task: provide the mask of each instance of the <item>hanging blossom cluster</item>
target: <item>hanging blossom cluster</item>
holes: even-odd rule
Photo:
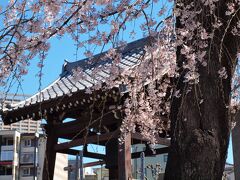
[[[146,53],[142,60],[141,64],[124,75],[128,75],[124,79],[124,84],[127,84],[127,88],[129,91],[130,97],[126,100],[125,105],[125,117],[123,121],[122,127],[122,131],[133,132],[139,130],[152,144],[156,143],[156,136],[164,131],[168,131],[170,127],[170,122],[168,117],[170,113],[170,102],[172,90],[171,83],[171,78],[175,77],[176,67],[176,55],[175,46],[172,38],[173,32],[173,28],[167,22],[165,27],[156,39],[153,40],[152,44],[147,46],[145,49]]]
[[[215,38],[217,30],[228,31],[229,25],[232,21],[234,17],[239,11],[240,0],[235,0],[231,3],[226,3],[227,9],[225,13],[229,20],[224,20],[218,17],[219,6],[218,4],[219,0],[203,0],[195,3],[194,1],[185,6],[182,2],[176,3],[175,15],[179,20],[182,26],[182,28],[176,29],[176,33],[177,39],[176,44],[181,47],[181,54],[186,57],[186,61],[183,62],[183,68],[188,71],[185,75],[185,81],[189,82],[194,84],[199,82],[199,74],[198,70],[199,64],[206,68],[211,58],[211,46],[214,46],[214,43],[209,46],[209,42],[212,42],[213,38]],[[240,20],[238,20],[232,30],[232,34],[239,37],[240,33],[239,28]],[[225,79],[227,78],[226,67],[220,67],[218,72],[220,78]],[[202,23],[201,20],[203,18],[209,18],[209,24],[207,25]],[[201,17],[204,12],[210,12],[211,17]],[[221,44],[221,48],[219,52],[220,58],[223,52],[223,44]],[[221,43],[225,37],[218,37],[222,39]],[[225,29],[221,29],[224,25]]]
[[[186,82],[191,84],[195,84],[199,82],[199,69],[204,67],[208,68],[208,64],[211,64],[211,52],[214,48],[213,39],[219,38],[220,43],[219,56],[219,62],[222,64],[221,59],[223,55],[224,51],[224,46],[223,42],[228,32],[231,32],[234,37],[239,38],[240,34],[240,0],[233,0],[232,2],[224,4],[222,8],[219,4],[219,0],[201,0],[203,1],[189,3],[187,6],[180,2],[176,4],[175,12],[175,16],[180,19],[178,23],[182,24],[182,28],[176,29],[176,45],[181,47],[181,53],[186,58],[181,68],[186,72],[184,77]],[[233,75],[232,84],[231,103],[225,105],[229,109],[232,115],[240,110],[239,102],[239,93],[240,95],[239,86],[240,82],[239,75],[239,62],[236,66],[236,72],[229,72],[234,74],[229,74],[225,66],[218,67],[218,75],[221,80],[226,80],[229,75],[232,77]],[[225,13],[225,19],[220,18],[218,14]],[[202,18],[209,18],[206,20],[204,25],[201,21]],[[219,31],[224,32],[222,37],[219,36]],[[210,16],[204,17],[203,15],[209,12]],[[235,61],[235,59],[230,59],[231,63]],[[203,99],[199,102],[201,103],[205,100]],[[232,127],[234,127],[235,122],[233,122]],[[226,8],[225,12],[221,11]],[[175,90],[176,93],[180,90]],[[238,60],[240,57],[238,53]]]
[[[220,64],[222,55],[223,57],[224,46],[223,42],[226,37],[227,32],[231,32],[238,39],[240,35],[240,21],[239,17],[240,11],[240,0],[234,0],[230,3],[226,3],[223,7],[219,6],[219,0],[202,0],[198,2],[194,1],[185,6],[182,2],[176,3],[174,12],[177,18],[179,18],[179,22],[176,22],[181,24],[181,28],[176,29],[176,38],[177,36],[176,45],[181,47],[181,53],[185,58],[181,67],[175,69],[181,68],[184,70],[185,74],[184,78],[186,83],[193,84],[198,84],[200,75],[199,72],[199,68],[208,68],[208,64],[211,64],[211,52],[214,48],[213,40],[217,35],[220,40],[219,59]],[[239,77],[239,64],[237,64],[235,74],[230,74],[233,76],[232,83],[232,96],[231,103],[225,106],[230,109],[231,113],[236,113],[239,109],[239,86],[240,82]],[[227,71],[227,68],[222,65],[218,71],[218,75],[221,80],[227,79],[229,75]],[[223,19],[219,17],[219,13],[224,13],[226,17]],[[204,25],[201,21],[202,18],[209,18],[206,20]],[[218,36],[220,31],[224,32],[222,37]],[[209,11],[210,16],[204,17],[203,14],[208,14]],[[179,90],[175,89],[175,94],[179,92]],[[226,12],[222,12],[223,9],[226,9]],[[205,100],[201,99],[200,104]],[[231,61],[236,61],[234,60],[228,60]],[[229,29],[232,24],[231,29]]]
[[[181,54],[186,57],[186,61],[183,62],[183,68],[187,71],[185,75],[185,81],[191,84],[195,84],[199,82],[198,63],[205,67],[207,66],[207,60],[206,56],[208,47],[208,40],[213,38],[213,34],[208,32],[199,21],[198,15],[202,13],[203,9],[202,7],[198,9],[194,8],[197,4],[193,2],[188,5],[189,6],[184,6],[182,2],[176,4],[175,12],[175,16],[179,18],[179,23],[183,24],[183,27],[176,29],[177,39],[176,44],[181,47]],[[213,13],[215,6],[214,1],[205,1],[204,5],[209,7]],[[218,27],[221,24],[217,24]]]
[[[172,18],[169,18],[163,22],[164,26],[159,33],[151,31],[152,35],[145,39],[147,42],[144,48],[144,54],[139,59],[139,64],[132,68],[128,69],[120,68],[119,64],[120,64],[123,55],[119,49],[112,48],[103,55],[100,61],[105,61],[110,59],[112,63],[93,68],[91,76],[95,79],[99,78],[98,73],[105,70],[109,70],[111,75],[104,80],[106,83],[102,86],[101,80],[97,81],[95,85],[86,91],[87,93],[91,93],[96,90],[103,89],[110,89],[124,85],[129,95],[123,106],[124,112],[124,119],[120,130],[125,133],[138,131],[142,133],[144,137],[148,139],[152,144],[156,143],[156,138],[159,133],[169,130],[170,124],[168,116],[170,112],[170,102],[172,90],[171,86],[170,79],[176,76],[176,53],[174,39],[174,32]],[[83,69],[79,68],[73,72],[76,80],[89,80]],[[123,45],[120,50],[125,47]]]

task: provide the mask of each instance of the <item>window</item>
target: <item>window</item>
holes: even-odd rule
[[[6,170],[6,175],[12,175],[12,167],[7,167]]]
[[[13,151],[1,151],[1,161],[12,161],[13,159]]]
[[[4,146],[8,146],[13,145],[13,138],[7,137],[8,138],[3,138],[2,146],[3,145]]]
[[[13,145],[13,139],[7,139],[6,144],[7,145]]]
[[[31,139],[28,139],[24,140],[24,146],[27,147],[31,147]]]
[[[21,161],[19,162],[24,163],[33,163],[34,161],[34,154],[32,153],[23,153],[21,156],[21,160],[20,158]]]
[[[168,156],[169,155],[164,155],[163,158],[164,158],[164,162],[167,162]]]
[[[11,167],[7,166],[0,166],[0,175],[12,175],[12,167],[10,166]]]
[[[30,168],[23,168],[23,176],[30,176]]]
[[[29,176],[33,176],[34,174],[34,167],[25,167],[27,168],[23,168],[22,173],[23,178],[24,177]]]

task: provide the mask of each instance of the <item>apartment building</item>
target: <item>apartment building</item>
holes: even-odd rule
[[[46,142],[46,138],[42,135],[37,134],[39,133],[22,133],[22,134],[15,130],[0,130],[0,180],[42,180],[45,154]],[[68,165],[68,159],[67,155],[58,153],[56,157],[56,164],[54,178],[56,180],[67,180],[67,172],[62,169]]]
[[[18,180],[19,173],[19,151],[20,137],[20,133],[16,131],[0,131],[0,179],[3,180]]]
[[[1,120],[0,123],[0,130],[16,130],[21,133],[41,133],[42,131],[41,125],[41,121],[34,121],[30,119],[26,120],[20,121],[19,122],[11,124],[12,125],[4,125],[4,124]]]
[[[46,146],[46,138],[42,135],[43,131],[41,125],[41,121],[35,121],[28,119],[14,123],[10,125],[6,125],[2,122],[0,116],[0,180],[31,180],[35,179],[38,180],[42,180],[42,175],[44,163],[45,154]],[[56,163],[54,179],[57,180],[67,180],[67,172],[62,169],[67,166],[68,162],[68,156],[64,154],[57,153],[56,158]],[[30,97],[29,95],[19,94],[4,93],[0,92],[0,109],[11,105],[19,102]]]
[[[37,179],[37,172],[38,168],[42,166],[42,164],[39,164],[38,160],[39,152],[38,150],[39,146],[38,147],[39,134],[35,133],[24,133],[22,134],[21,135],[20,143],[19,156],[19,172],[20,180]]]

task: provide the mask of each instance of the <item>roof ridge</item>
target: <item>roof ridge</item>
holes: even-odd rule
[[[102,52],[95,55],[91,58],[86,58],[79,60],[71,62],[70,62],[66,60],[62,67],[62,71],[60,75],[61,78],[67,75],[67,74],[71,74],[73,69],[79,67],[83,68],[83,70],[88,69],[90,69],[99,65],[103,65],[109,63],[113,62],[112,61],[111,59],[102,60],[101,57],[105,57],[104,56],[109,50],[109,49],[106,51]],[[139,48],[144,48],[144,46],[148,43],[151,38],[152,40],[152,36],[148,36],[128,43],[125,45],[124,45],[114,48],[116,49],[124,55],[127,53],[129,53],[133,50],[135,50]],[[89,62],[92,61],[94,62]]]

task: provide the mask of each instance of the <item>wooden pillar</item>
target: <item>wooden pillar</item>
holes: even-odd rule
[[[125,138],[123,143],[118,145],[118,179],[121,180],[127,180],[132,179],[132,174],[131,157],[131,133],[127,133],[129,134],[125,135]]]
[[[106,164],[106,168],[110,169],[109,170],[109,179],[113,180],[117,180],[118,178],[118,139],[116,138],[112,138],[114,139],[111,139],[107,142],[106,147],[106,160],[105,158]]]
[[[53,119],[49,119],[47,123],[46,128],[47,139],[45,155],[44,164],[43,175],[42,180],[53,180],[55,164],[56,156],[56,152],[54,149],[55,144],[57,144],[58,139],[55,133],[54,126],[54,124],[57,122]]]
[[[236,125],[232,131],[232,140],[233,152],[234,166],[234,170],[235,178],[236,180],[240,179],[240,113],[239,111],[236,115],[235,119],[236,121]]]
[[[126,134],[124,141],[120,144],[117,138],[110,139],[107,143],[106,146],[106,160],[105,158],[106,164],[106,168],[110,169],[109,170],[109,179],[114,180],[127,180],[132,179],[131,157],[131,135],[130,132],[127,136]]]

